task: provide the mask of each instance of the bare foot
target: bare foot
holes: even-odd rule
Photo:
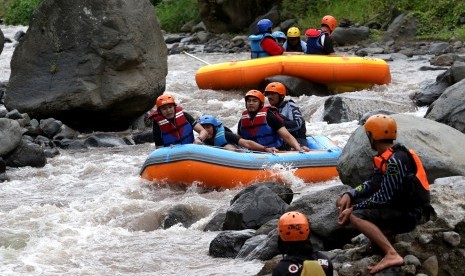
[[[396,254],[387,254],[379,263],[374,266],[368,266],[368,270],[369,269],[371,274],[373,274],[392,266],[399,266],[403,264],[404,263],[403,259],[400,255]]]

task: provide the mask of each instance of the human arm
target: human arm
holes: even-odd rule
[[[278,55],[282,55],[284,51],[284,49],[282,46],[278,45],[276,41],[273,39],[269,37],[265,37],[261,42],[261,44],[260,44],[264,51],[266,51],[269,55],[273,56]]]
[[[208,133],[200,124],[196,124],[194,127],[194,131],[195,131],[199,134],[194,141],[195,144],[202,144],[204,140],[205,140],[208,135]]]
[[[250,150],[259,151],[269,152],[271,153],[278,152],[278,150],[277,149],[273,147],[269,148],[265,146],[259,144],[251,140],[240,138],[238,143],[240,147],[241,146],[244,147]]]
[[[292,134],[290,134],[288,130],[284,127],[284,126],[277,130],[277,132],[284,141],[293,148],[297,151],[301,151],[302,150],[300,145]]]
[[[186,119],[191,125],[194,131],[198,133],[199,134],[197,138],[195,138],[194,143],[195,144],[203,144],[203,141],[208,137],[208,133],[189,113],[185,112],[183,112],[184,115]]]
[[[284,106],[280,108],[281,117],[284,118],[284,125],[290,132],[298,130],[305,124],[302,114],[300,110],[296,104],[291,100],[285,102]]]
[[[157,149],[163,147],[163,143],[162,139],[160,126],[155,122],[153,122],[153,127],[152,133],[154,142]]]
[[[404,182],[407,178],[408,170],[407,166],[409,161],[406,153],[395,152],[386,163],[386,170],[382,175],[380,183],[374,183],[377,181],[370,181],[370,185],[366,191],[370,193],[370,196],[365,200],[359,203],[353,205],[353,209],[379,208],[383,206],[392,205],[395,199],[402,195]]]

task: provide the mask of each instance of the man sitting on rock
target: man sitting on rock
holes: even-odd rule
[[[403,265],[403,259],[394,248],[385,235],[386,233],[395,234],[408,232],[414,229],[424,216],[429,217],[430,204],[430,187],[422,163],[417,155],[400,144],[394,144],[397,134],[397,126],[395,120],[390,116],[379,114],[370,117],[366,122],[364,127],[372,149],[378,151],[374,159],[374,172],[370,180],[342,195],[336,202],[340,213],[338,223],[343,226],[349,223],[356,229],[362,233],[376,246],[384,252],[384,257],[377,265],[367,267],[372,274],[393,266]]]

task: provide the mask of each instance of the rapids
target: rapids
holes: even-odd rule
[[[261,269],[262,261],[246,261],[239,259],[216,259],[208,256],[209,243],[219,233],[203,232],[204,227],[217,211],[225,209],[238,190],[212,191],[206,192],[199,189],[194,184],[186,190],[173,189],[148,183],[139,178],[139,171],[146,157],[154,148],[153,143],[119,148],[102,148],[80,151],[60,150],[61,154],[49,160],[44,168],[9,168],[7,172],[10,182],[0,183],[0,275],[245,275],[254,275]],[[245,91],[222,91],[198,90],[195,81],[195,71],[204,64],[183,54],[168,56],[167,89],[184,109],[196,118],[208,113],[219,117],[226,125],[235,131],[241,112],[244,108],[243,95]],[[380,98],[398,102],[410,102],[408,94],[421,89],[427,83],[432,83],[440,72],[436,71],[419,72],[419,67],[429,65],[428,56],[416,56],[407,60],[394,60],[390,64],[393,83],[387,87],[376,87],[370,91],[353,92],[364,98]],[[293,99],[300,107],[306,120],[308,134],[326,134],[343,148],[351,133],[357,128],[357,121],[329,125],[322,120],[324,97],[302,96]],[[181,226],[175,226],[165,230],[159,228],[166,211],[177,204],[185,204],[203,218],[187,229]],[[295,192],[302,193],[332,185],[342,185],[339,179],[307,185],[284,170],[290,185]],[[9,64],[15,43],[6,43],[0,58],[0,81],[9,81]],[[198,57],[212,63],[234,60],[248,59],[249,54],[198,54]],[[5,36],[13,40],[15,31],[26,28],[1,26]],[[422,116],[426,110],[420,108],[414,115]]]

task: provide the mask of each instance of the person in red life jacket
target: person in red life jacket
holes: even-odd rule
[[[268,148],[250,140],[244,139],[239,136],[235,134],[228,128],[224,126],[221,121],[217,120],[214,116],[210,115],[203,115],[199,120],[199,122],[204,128],[208,133],[208,135],[204,142],[207,145],[219,147],[223,147],[230,150],[236,150],[240,147],[255,151],[264,151],[272,153],[278,150],[274,148]]]
[[[249,36],[249,43],[251,50],[251,59],[257,58],[270,56],[282,55],[284,51],[284,48],[278,44],[277,40],[272,36],[272,22],[268,19],[261,19],[257,24],[258,34],[253,34]]]
[[[246,109],[242,114],[242,116],[238,124],[238,133],[242,138],[255,141],[256,142],[263,146],[276,148],[279,150],[287,150],[285,142],[295,150],[302,151],[301,146],[285,127],[283,121],[275,107],[270,106],[264,107],[265,99],[263,93],[257,90],[249,90],[245,96]]]
[[[306,30],[305,34],[307,38],[307,45],[306,54],[325,55],[335,55],[335,49],[334,51],[333,41],[330,35],[333,32],[337,25],[337,21],[332,15],[327,15],[322,18],[321,25],[321,29],[310,29]]]
[[[284,125],[289,132],[294,136],[304,150],[309,151],[307,146],[305,121],[299,108],[293,100],[285,100],[287,89],[282,83],[278,82],[271,82],[266,86],[265,91],[265,95],[267,98],[270,105],[277,108],[279,113],[284,120]]]
[[[287,34],[287,40],[284,44],[283,46],[285,50],[285,53],[296,54],[303,54],[306,52],[307,46],[306,42],[302,41],[300,36],[301,36],[300,30],[296,27],[292,27],[288,29]]]
[[[317,276],[333,276],[333,265],[328,256],[318,251],[314,251],[310,239],[310,225],[306,216],[299,212],[293,211],[285,213],[281,216],[278,222],[278,249],[283,254],[283,258],[274,268],[272,272],[272,276],[312,275]]]
[[[369,117],[364,126],[372,149],[378,151],[373,163],[374,171],[372,177],[361,185],[340,196],[336,202],[340,212],[338,222],[342,226],[349,223],[368,238],[372,244],[382,250],[384,257],[377,265],[367,267],[372,274],[393,266],[403,265],[403,259],[397,252],[389,241],[386,235],[408,232],[414,229],[424,218],[429,219],[429,215],[432,210],[430,203],[430,187],[422,163],[417,155],[411,150],[406,149],[403,145],[393,143],[397,136],[397,126],[395,120],[387,115],[380,114]]]
[[[153,119],[153,135],[156,148],[165,147],[176,144],[190,144],[188,143],[202,144],[204,139],[207,137],[208,133],[191,115],[183,111],[181,106],[177,106],[173,97],[169,95],[160,95],[156,101],[156,111],[149,117]],[[193,130],[199,133],[198,137],[194,138]]]

